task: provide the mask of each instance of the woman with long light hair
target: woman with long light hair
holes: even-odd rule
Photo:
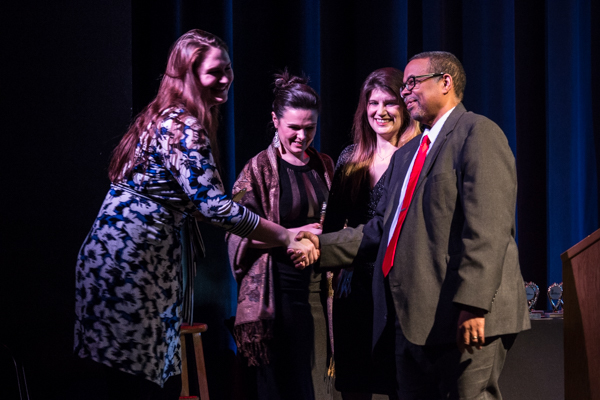
[[[166,69],[157,96],[137,117],[115,150],[109,168],[111,185],[97,217],[78,255],[76,275],[76,312],[74,352],[83,360],[93,377],[85,398],[128,399],[177,399],[179,395],[181,366],[179,333],[182,320],[190,317],[189,296],[184,296],[183,286],[181,231],[186,226],[192,242],[199,244],[196,219],[218,226],[233,234],[304,252],[307,264],[313,261],[315,252],[308,244],[294,241],[294,233],[259,216],[226,195],[216,165],[216,139],[218,106],[227,100],[233,74],[225,43],[215,35],[199,30],[191,30],[178,39],[171,49]]]

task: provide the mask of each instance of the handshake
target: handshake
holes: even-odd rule
[[[302,230],[295,234],[294,238],[290,238],[290,242],[287,248],[287,253],[294,264],[295,267],[299,269],[303,269],[317,261],[320,257],[320,242],[318,236],[313,232]]]

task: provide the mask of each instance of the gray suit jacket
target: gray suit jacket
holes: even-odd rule
[[[460,103],[451,113],[427,157],[413,196],[399,239],[393,267],[388,278],[394,305],[403,333],[410,342],[420,345],[455,342],[458,316],[462,307],[476,307],[486,311],[485,337],[519,332],[530,327],[523,280],[520,270],[515,240],[516,174],[514,157],[502,130],[488,118],[466,111]],[[374,308],[374,345],[382,332],[387,320],[384,279],[380,268],[385,254],[391,221],[398,205],[401,188],[412,158],[420,143],[420,135],[398,150],[390,163],[385,191],[379,204],[376,217],[363,227],[321,235],[321,266],[351,265],[355,258],[376,259],[373,283]]]

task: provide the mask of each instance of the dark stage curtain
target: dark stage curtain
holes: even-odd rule
[[[516,156],[519,182],[518,207],[518,239],[524,280],[536,282],[542,290],[563,278],[559,254],[598,228],[600,151],[598,97],[593,95],[600,83],[592,73],[600,69],[599,32],[600,6],[593,0],[480,1],[476,0],[316,1],[205,1],[177,0],[162,2],[140,0],[91,2],[68,0],[46,2],[25,0],[2,5],[2,109],[6,183],[3,192],[2,266],[9,274],[1,282],[2,307],[12,329],[2,329],[1,338],[21,350],[30,366],[35,397],[69,399],[68,389],[59,390],[76,372],[71,355],[75,257],[108,188],[106,173],[109,155],[131,120],[154,97],[170,46],[180,34],[197,27],[220,35],[229,45],[235,76],[229,102],[223,106],[220,141],[222,173],[229,188],[246,161],[267,146],[272,137],[269,128],[273,73],[287,67],[294,73],[306,73],[322,97],[323,107],[314,146],[335,158],[350,141],[350,130],[361,82],[373,69],[390,66],[402,69],[413,54],[429,50],[448,50],[460,57],[468,74],[464,102],[467,109],[488,116],[503,129]],[[210,324],[205,338],[211,395],[216,399],[234,396],[236,386],[231,384],[234,346],[229,330],[236,305],[236,289],[225,258],[222,231],[203,227],[210,251],[197,280],[196,319]],[[34,330],[43,325],[45,332],[40,338]]]

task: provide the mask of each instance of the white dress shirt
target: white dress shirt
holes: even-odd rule
[[[401,211],[401,207],[403,203],[407,188],[410,176],[418,151],[414,155],[410,165],[405,176],[399,200],[397,207],[388,236],[388,245],[394,233],[395,228],[397,224],[399,215]],[[425,129],[421,138],[421,142],[426,135],[430,138],[430,143],[427,154],[430,152],[443,126],[450,114],[454,109],[454,107],[445,113],[430,129]]]

